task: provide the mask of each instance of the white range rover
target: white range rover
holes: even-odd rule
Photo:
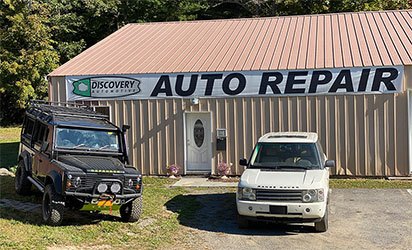
[[[248,226],[250,221],[269,221],[285,223],[314,223],[316,232],[325,232],[328,228],[329,168],[335,166],[335,162],[327,159],[318,140],[317,133],[295,132],[279,132],[266,134],[259,139],[253,151],[249,162],[245,159],[240,159],[239,164],[247,167],[242,175],[238,185],[238,191],[236,197],[239,227],[244,228]]]

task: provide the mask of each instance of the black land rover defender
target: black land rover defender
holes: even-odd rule
[[[59,225],[62,221],[65,209],[91,210],[120,209],[121,219],[126,222],[134,222],[138,220],[142,211],[142,177],[138,170],[129,165],[125,136],[125,132],[128,126],[124,125],[121,129],[113,124],[104,116],[84,107],[80,107],[72,104],[33,102],[31,106],[26,112],[21,137],[19,161],[15,179],[15,188],[17,193],[24,195],[29,194],[32,184],[43,193],[42,212],[44,222],[50,225]]]

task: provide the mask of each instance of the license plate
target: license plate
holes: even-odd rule
[[[99,201],[97,205],[100,207],[111,207],[113,205],[111,200],[102,200],[100,201]]]
[[[269,209],[270,209],[270,213],[273,214],[287,214],[287,206],[270,206]]]

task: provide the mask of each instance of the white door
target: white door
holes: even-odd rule
[[[189,172],[193,171],[204,172],[211,172],[211,160],[212,156],[211,147],[211,118],[210,113],[187,113],[186,116],[186,171]]]

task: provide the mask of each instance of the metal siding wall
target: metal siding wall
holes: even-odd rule
[[[200,105],[192,105],[189,100],[177,99],[120,101],[122,100],[98,101],[99,105],[111,107],[111,120],[118,125],[127,124],[132,126],[128,133],[129,150],[131,154],[131,163],[145,174],[160,175],[166,174],[165,166],[176,163],[184,167],[184,112],[189,111],[211,112],[212,124],[212,163],[214,171],[218,163],[217,151],[215,149],[216,128],[227,128],[227,151],[218,157],[232,165],[232,174],[240,175],[244,169],[238,163],[239,158],[249,157],[254,145],[260,136],[271,131],[313,131],[319,133],[320,139],[326,153],[330,159],[335,159],[338,166],[330,171],[332,175],[381,176],[405,176],[409,174],[408,137],[406,136],[408,129],[407,116],[407,94],[404,92],[399,94],[319,96],[211,99],[200,99]],[[51,101],[66,101],[64,81],[64,77],[51,77]],[[412,67],[406,68],[405,86],[411,86]]]

